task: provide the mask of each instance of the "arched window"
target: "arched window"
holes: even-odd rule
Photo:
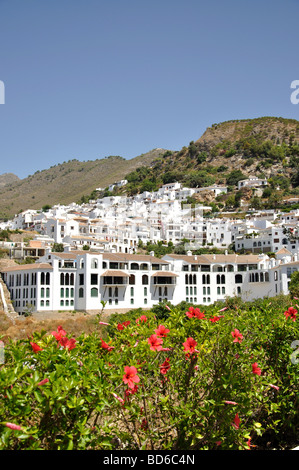
[[[70,285],[74,285],[74,273],[71,273],[70,276]]]
[[[93,269],[97,269],[98,265],[98,260],[96,258],[92,258],[91,263],[91,268]]]
[[[264,282],[264,274],[262,271],[260,274],[260,282]]]
[[[41,285],[44,285],[45,283],[45,274],[43,271],[41,274]]]
[[[257,273],[255,273],[255,282],[259,282],[259,274]]]
[[[98,297],[98,289],[96,288],[91,288],[91,297]]]
[[[50,285],[50,273],[48,272],[46,273],[46,277],[45,281],[46,285]]]
[[[131,269],[134,270],[139,270],[139,266],[138,263],[131,263]]]
[[[193,278],[193,284],[196,284],[196,276],[194,273]]]
[[[221,281],[219,273],[216,278],[216,283],[219,284],[220,284],[220,279]]]
[[[129,285],[135,285],[135,275],[131,274],[129,278]]]
[[[235,274],[235,283],[238,284],[242,283],[243,281],[242,275],[241,274],[237,274],[236,276]]]
[[[63,285],[64,285],[64,275],[62,272],[60,275],[60,284]]]
[[[188,274],[185,274],[185,284],[188,284]]]
[[[192,276],[190,273],[189,278],[189,284],[192,284]]]
[[[65,285],[69,285],[69,273],[66,273],[65,276]]]
[[[143,275],[142,278],[142,285],[148,285],[148,276],[147,275]]]
[[[223,275],[225,274],[221,275],[221,284],[225,284],[225,275]]]
[[[84,290],[81,286],[81,288],[79,288],[79,298],[83,298],[84,296]]]

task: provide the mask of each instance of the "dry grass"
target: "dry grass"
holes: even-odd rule
[[[81,315],[77,316],[61,318],[57,317],[49,319],[38,319],[31,317],[23,317],[17,318],[14,322],[7,317],[4,312],[0,312],[0,334],[2,340],[5,343],[10,340],[15,340],[26,339],[31,336],[35,332],[39,332],[43,330],[48,334],[55,330],[60,325],[66,330],[68,335],[75,337],[77,337],[83,333],[90,334],[98,328],[98,324],[96,316],[85,316]]]

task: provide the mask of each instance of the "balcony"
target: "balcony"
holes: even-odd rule
[[[109,270],[104,272],[101,276],[103,279],[103,286],[127,286],[128,284],[129,275],[127,273],[117,270],[118,271]]]
[[[152,280],[153,285],[157,286],[168,285],[172,286],[176,285],[176,279],[178,276],[177,274],[167,271],[157,271],[159,272],[155,272],[152,276],[153,282]]]

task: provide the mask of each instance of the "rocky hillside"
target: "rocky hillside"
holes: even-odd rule
[[[0,175],[0,189],[6,186],[6,185],[10,185],[14,183],[16,183],[20,181],[20,178],[16,175],[12,173],[7,173]]]
[[[78,202],[92,194],[96,188],[104,188],[111,184],[124,178],[125,174],[144,166],[150,165],[152,161],[160,155],[165,153],[165,149],[154,149],[154,150],[134,158],[127,160],[118,156],[112,156],[101,159],[83,161],[73,160],[56,165],[42,171],[38,171],[24,179],[20,180],[18,177],[10,182],[6,175],[0,176],[0,218],[11,218],[19,212],[28,209],[41,209],[44,205],[65,204],[73,202]],[[6,185],[1,188],[1,181],[6,179]]]
[[[109,184],[126,178],[129,184],[113,193],[131,195],[144,191],[156,191],[162,184],[178,181],[188,187],[207,187],[213,184],[227,185],[230,193],[236,192],[238,180],[251,176],[268,177],[270,189],[275,192],[278,187],[282,191],[280,195],[272,194],[273,198],[290,194],[299,195],[299,121],[290,119],[271,117],[263,117],[254,119],[228,121],[210,126],[199,139],[191,142],[180,150],[174,152],[163,149],[157,149],[130,160],[119,157],[107,157],[103,159],[85,162],[74,160],[38,172],[24,179],[8,184],[1,188],[1,176],[0,180],[0,218],[10,218],[20,211],[30,208],[39,209],[45,205],[61,204],[88,200],[89,196],[97,196],[95,189],[99,187],[106,188]],[[253,195],[246,195],[248,201]]]
[[[270,117],[264,117],[255,119],[230,121],[211,125],[198,140],[190,142],[188,147],[183,147],[179,152],[168,152],[154,161],[150,168],[143,168],[126,176],[130,183],[126,189],[133,194],[148,188],[155,189],[164,183],[179,181],[187,186],[196,187],[205,187],[216,183],[228,185],[231,189],[235,190],[238,180],[251,176],[268,177],[273,188],[279,186],[284,189],[293,189],[299,186],[299,121],[289,119]]]

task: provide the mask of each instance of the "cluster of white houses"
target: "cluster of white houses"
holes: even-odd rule
[[[299,253],[293,254],[284,249],[276,253],[276,258],[270,258],[265,254],[240,255],[236,254],[210,255],[194,255],[190,252],[185,255],[168,254],[161,259],[152,255],[141,255],[121,253],[94,253],[83,251],[48,252],[33,264],[12,266],[2,269],[1,275],[8,288],[16,312],[22,314],[30,309],[37,312],[67,310],[76,310],[90,312],[100,311],[102,301],[107,302],[106,308],[114,309],[149,308],[165,299],[175,305],[182,301],[206,305],[219,301],[223,301],[226,297],[239,296],[245,301],[263,297],[271,297],[282,293],[287,294],[291,274],[299,269]]]
[[[206,305],[237,295],[246,300],[288,293],[288,285],[292,273],[299,269],[299,209],[290,212],[268,211],[249,214],[244,220],[231,218],[209,218],[204,216],[204,206],[181,205],[182,201],[200,191],[209,189],[216,195],[226,192],[227,188],[218,186],[207,188],[184,188],[179,182],[163,185],[156,193],[145,192],[132,197],[110,196],[82,205],[55,206],[47,212],[28,210],[19,214],[11,221],[0,224],[0,228],[33,230],[34,239],[18,245],[3,241],[3,246],[9,247],[12,258],[35,258],[36,263],[10,266],[2,269],[1,275],[8,288],[16,311],[21,314],[31,309],[36,312],[65,310],[98,311],[102,301],[107,302],[108,308],[123,309],[138,307],[148,308],[165,299],[176,305],[182,301]],[[168,254],[161,259],[151,255],[136,255],[140,243],[157,242],[177,244],[187,239],[187,255]],[[211,255],[192,255],[192,251],[204,246],[213,246],[224,250],[234,245],[235,254]],[[267,180],[251,179],[240,182],[240,187],[263,187],[267,185]],[[54,243],[64,244],[64,252],[51,252]]]

